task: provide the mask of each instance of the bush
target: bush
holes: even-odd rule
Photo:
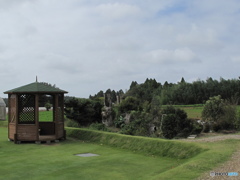
[[[125,119],[121,116],[119,116],[114,122],[115,127],[119,128],[123,128],[125,125]]]
[[[104,124],[100,123],[92,123],[89,127],[90,129],[95,130],[108,131],[110,131],[108,129]]]
[[[133,125],[128,124],[126,125],[125,125],[121,128],[120,133],[122,134],[131,135],[135,135],[135,129],[136,131],[135,127],[131,126]]]
[[[220,123],[216,123],[212,125],[212,130],[215,132],[219,132],[217,131],[221,130],[221,126]],[[209,129],[210,131],[210,128]]]
[[[236,120],[234,124],[236,130],[240,130],[240,111],[239,109]]]
[[[210,131],[210,124],[209,123],[205,123],[205,127],[203,132],[205,133],[209,133]]]
[[[203,125],[200,124],[194,120],[192,120],[192,130],[191,134],[200,134],[201,133],[203,129]]]
[[[77,128],[81,126],[77,123],[77,122],[73,120],[67,119],[65,123],[66,126],[69,127],[76,127]]]

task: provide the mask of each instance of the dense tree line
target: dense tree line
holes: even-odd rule
[[[154,79],[149,79],[147,78],[145,82],[139,85],[136,81],[132,81],[129,89],[124,95],[122,91],[122,98],[126,98],[126,97],[130,96],[134,97],[138,99],[142,102],[146,102],[150,103],[158,101],[161,105],[182,104],[203,104],[211,97],[219,95],[224,99],[234,99],[237,103],[240,96],[240,78],[236,79],[228,79],[220,78],[220,80],[214,80],[211,77],[204,81],[202,80],[197,80],[191,83],[186,82],[183,77],[180,82],[176,83],[168,83],[167,81],[163,84],[159,83]],[[102,98],[104,93],[101,91],[96,95],[89,98],[97,98],[100,94]],[[107,90],[111,95],[115,96],[115,91]]]

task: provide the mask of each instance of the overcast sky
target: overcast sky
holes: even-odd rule
[[[0,97],[8,97],[3,92],[35,81],[38,75],[38,82],[47,82],[67,91],[69,96],[86,97],[93,95],[101,90],[105,91],[109,88],[116,90],[127,90],[133,80],[142,83],[148,78],[154,78],[163,84],[165,81],[177,83],[183,76],[188,83],[198,79],[205,80],[209,77],[219,80],[221,76],[226,79],[238,78],[240,70],[240,0],[234,0],[100,0],[0,0],[0,76],[1,80],[0,91]]]

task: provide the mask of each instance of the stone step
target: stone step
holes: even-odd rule
[[[188,139],[194,139],[198,136],[196,135],[190,135],[189,134]]]

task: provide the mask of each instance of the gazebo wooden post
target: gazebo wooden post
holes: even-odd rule
[[[59,104],[62,106],[60,106],[61,110],[61,119],[63,122],[63,126],[64,124],[64,103]],[[63,137],[66,141],[66,130],[64,129],[64,125],[62,128],[63,128]],[[61,99],[60,102],[64,102],[64,94],[62,93],[63,94],[59,94]]]
[[[15,101],[16,105],[15,110],[15,117],[16,115],[15,120],[15,130],[14,139],[14,143],[17,144],[18,140],[18,134],[17,136],[18,128],[18,123],[19,115],[19,111],[18,104],[19,106],[18,100],[19,98],[17,94],[15,94]]]
[[[8,94],[8,129],[10,129],[11,115],[11,114],[10,111],[11,113],[11,108],[12,108],[10,104],[11,103],[10,100],[11,94]],[[8,132],[8,138],[10,141],[10,130]],[[16,132],[15,131],[15,133],[16,133]]]
[[[9,140],[14,140],[14,143],[17,143],[18,139],[17,132],[18,126],[17,128],[18,122],[18,95],[16,94],[8,94],[8,105],[9,103],[8,110],[8,127],[9,131],[8,132],[8,136]]]
[[[36,136],[36,140],[39,141],[39,94],[35,94],[35,117],[36,131],[37,131]]]
[[[54,113],[54,117],[55,131],[55,135],[57,139],[58,135],[58,122],[59,124],[58,119],[58,94],[54,94],[54,104],[53,102],[54,106],[53,104],[54,110],[53,108]]]

